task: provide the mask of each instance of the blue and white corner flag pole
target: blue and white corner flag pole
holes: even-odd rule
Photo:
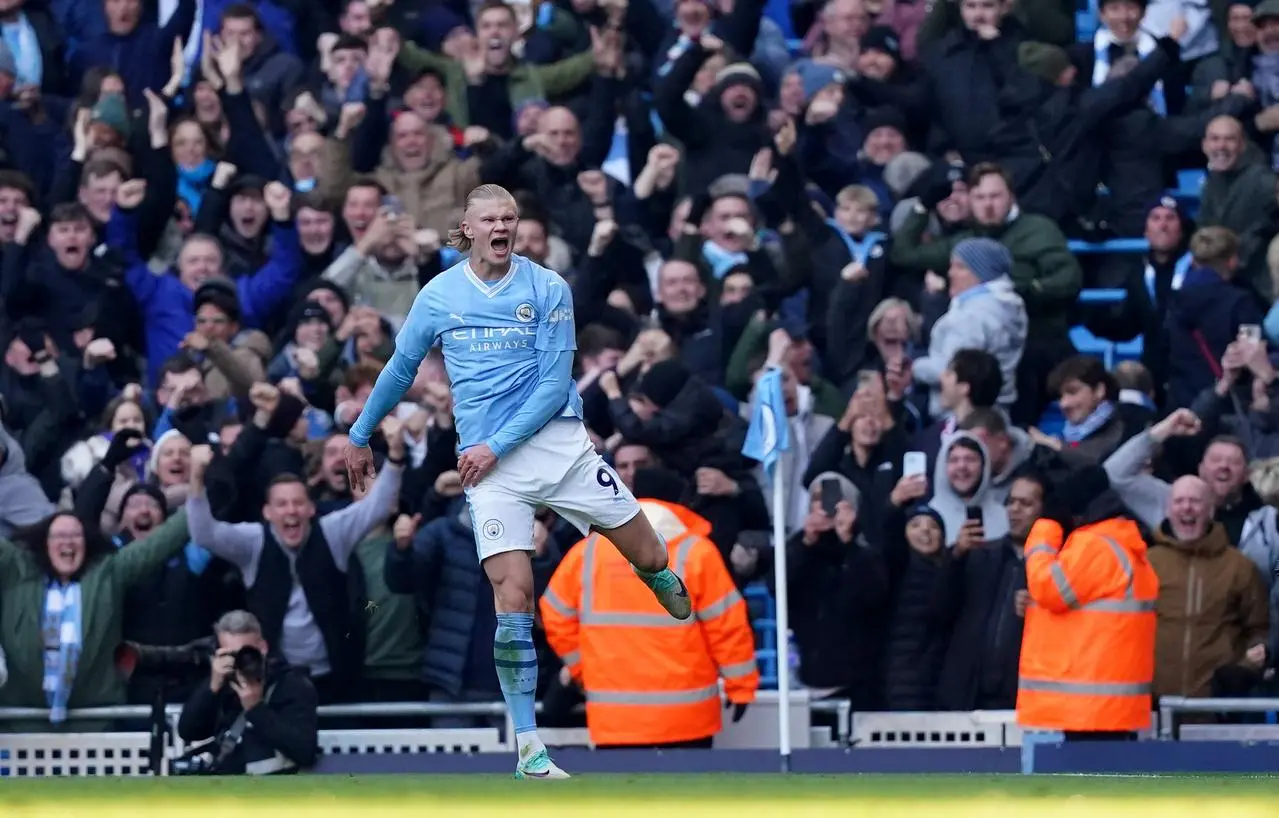
[[[781,453],[790,449],[789,427],[782,386],[782,371],[773,366],[756,383],[755,403],[742,453],[761,463],[772,489],[772,513],[774,554],[776,622],[775,640],[779,698],[778,714],[779,746],[783,772],[789,772],[791,759],[790,708],[789,704],[790,678],[788,637],[789,631],[785,522],[786,518],[785,488],[786,480],[778,463]]]

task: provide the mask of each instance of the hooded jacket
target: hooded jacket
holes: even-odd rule
[[[1161,582],[1157,605],[1156,659],[1153,691],[1156,697],[1166,695],[1201,697],[1211,695],[1213,674],[1221,668],[1239,663],[1248,649],[1259,644],[1267,644],[1269,619],[1266,589],[1252,560],[1231,546],[1223,524],[1214,522],[1205,535],[1189,542],[1175,538],[1166,522],[1156,530],[1149,558]]]
[[[915,379],[931,387],[929,404],[930,414],[938,418],[945,413],[941,403],[940,384],[941,374],[949,365],[956,352],[962,349],[979,349],[994,355],[999,361],[1003,382],[998,404],[1008,407],[1017,399],[1016,374],[1028,332],[1028,322],[1025,304],[1008,277],[1001,277],[970,290],[952,299],[948,310],[932,327],[927,357],[915,360],[913,370]]]
[[[990,456],[988,450],[978,438],[966,432],[959,432],[944,441],[936,461],[933,478],[934,494],[929,504],[941,516],[945,530],[945,540],[947,547],[953,547],[966,520],[967,508],[981,508],[985,542],[992,542],[1008,535],[1009,531],[1007,513],[993,488]],[[950,450],[958,440],[968,440],[979,448],[982,459],[982,474],[976,489],[971,497],[964,498],[957,494],[948,479],[946,465]]]
[[[0,537],[8,537],[15,529],[32,525],[53,513],[56,509],[48,499],[37,480],[27,472],[25,455],[20,444],[0,425]]]

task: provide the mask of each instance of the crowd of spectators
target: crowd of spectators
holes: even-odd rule
[[[1268,349],[1279,342],[1279,0],[1198,5],[1161,0],[1101,0],[1097,32],[1075,32],[1074,4],[1057,0],[795,0],[788,11],[802,44],[788,43],[760,0],[158,0],[0,0],[0,535],[0,705],[50,708],[48,724],[4,723],[0,729],[63,729],[68,708],[188,697],[208,672],[139,672],[126,682],[112,665],[120,641],[178,646],[206,636],[227,611],[251,610],[273,660],[308,670],[320,702],[500,700],[490,647],[496,618],[461,492],[447,374],[434,353],[373,444],[386,461],[367,496],[351,496],[342,448],[419,287],[460,258],[444,241],[472,187],[495,182],[515,192],[522,210],[515,251],[563,274],[575,297],[578,383],[591,436],[636,496],[674,503],[701,519],[738,587],[772,582],[771,517],[784,517],[797,677],[816,694],[850,698],[857,710],[1006,709],[1014,706],[1026,595],[1023,543],[1038,516],[1127,515],[1142,523],[1161,582],[1155,694],[1263,689],[1279,643],[1279,375]],[[764,473],[741,453],[758,375],[781,367],[792,444],[779,465],[787,506],[775,509]],[[536,520],[538,593],[579,536],[548,511]],[[1118,342],[1143,338],[1143,356],[1112,367],[1075,351],[1072,326]],[[1144,238],[1142,253],[1076,256],[1067,239]],[[1207,168],[1197,205],[1166,195],[1179,170]],[[573,686],[543,640],[543,689]],[[1125,290],[1123,303],[1080,307],[1084,286]]]

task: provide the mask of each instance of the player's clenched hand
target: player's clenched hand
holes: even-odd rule
[[[458,460],[458,471],[461,476],[463,487],[475,487],[493,468],[497,462],[497,458],[486,444],[481,444],[466,450]]]
[[[349,484],[353,490],[362,492],[366,490],[366,478],[371,481],[376,475],[372,451],[368,446],[360,447],[348,442],[345,453]]]

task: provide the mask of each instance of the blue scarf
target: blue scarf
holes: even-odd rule
[[[178,177],[177,192],[178,197],[187,203],[193,218],[198,214],[203,195],[216,168],[216,163],[210,159],[206,159],[201,164],[189,169],[181,166],[176,167]]]
[[[710,240],[703,242],[702,254],[705,261],[711,266],[713,275],[716,280],[722,280],[727,273],[735,267],[749,264],[748,254],[740,252],[736,253],[725,250]]]
[[[1087,417],[1077,424],[1067,421],[1063,428],[1062,435],[1064,442],[1070,445],[1076,445],[1086,439],[1107,423],[1115,412],[1115,405],[1113,401],[1104,401]]]
[[[826,223],[844,243],[852,261],[866,265],[871,253],[886,237],[884,233],[876,231],[870,231],[859,241],[855,239],[833,219],[828,219]]]
[[[1171,286],[1171,290],[1176,291],[1181,289],[1184,280],[1192,265],[1192,255],[1188,252],[1175,262]],[[1153,265],[1147,263],[1144,273],[1144,282],[1152,304],[1157,304],[1156,289],[1156,277]]]
[[[50,723],[59,724],[66,720],[69,700],[76,675],[82,646],[81,587],[79,582],[63,584],[51,580],[46,591],[43,622],[44,676],[43,686],[50,710]]]

